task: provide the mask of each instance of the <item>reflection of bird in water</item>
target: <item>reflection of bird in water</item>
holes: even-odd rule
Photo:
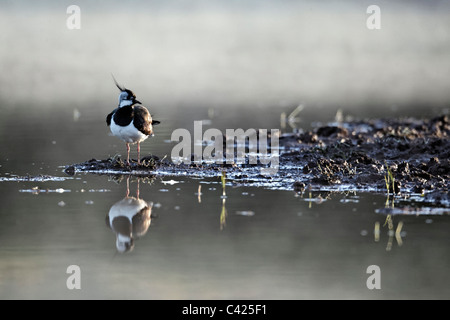
[[[116,247],[119,253],[130,252],[134,247],[134,242],[135,238],[145,235],[151,223],[151,213],[153,202],[147,202],[139,198],[139,191],[137,193],[137,197],[129,197],[129,183],[127,178],[127,193],[126,197],[113,205],[106,217],[106,223],[116,234]],[[139,190],[139,181],[138,183],[138,190]]]

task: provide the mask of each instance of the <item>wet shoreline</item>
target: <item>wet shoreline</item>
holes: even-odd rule
[[[226,173],[227,182],[239,186],[260,186],[271,189],[284,189],[302,193],[306,191],[361,191],[381,193],[419,195],[437,204],[448,207],[449,203],[448,191],[449,187],[448,180],[450,173],[450,142],[448,138],[450,134],[450,124],[447,116],[442,116],[427,120],[409,118],[399,119],[381,119],[336,123],[319,127],[309,131],[282,134],[279,139],[280,153],[278,172],[272,176],[260,174],[261,165],[251,165],[182,164],[176,165],[167,159],[160,159],[156,156],[143,157],[141,166],[134,161],[128,166],[119,158],[102,160],[92,159],[82,163],[65,166],[65,174],[72,175],[79,172],[107,175],[130,175],[143,177],[162,176],[178,176],[204,178],[222,176],[222,171]]]

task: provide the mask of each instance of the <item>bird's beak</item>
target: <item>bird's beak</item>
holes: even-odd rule
[[[138,100],[135,100],[135,103],[141,104],[143,103]]]

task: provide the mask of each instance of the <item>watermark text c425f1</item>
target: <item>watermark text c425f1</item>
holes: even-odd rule
[[[187,164],[215,163],[216,164],[242,164],[246,163],[254,165],[258,164],[262,165],[260,169],[261,174],[266,175],[274,175],[278,172],[279,164],[279,135],[280,133],[278,129],[271,129],[269,134],[267,129],[248,129],[245,131],[242,129],[225,129],[225,137],[220,129],[210,128],[203,132],[202,121],[194,121],[194,133],[193,140],[190,132],[187,129],[181,128],[174,130],[171,136],[172,141],[179,142],[172,148],[171,157],[173,163],[178,164],[182,163]],[[224,150],[224,136],[226,141]],[[192,154],[192,144],[194,152]]]

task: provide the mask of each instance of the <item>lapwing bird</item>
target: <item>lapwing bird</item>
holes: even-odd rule
[[[130,155],[130,144],[137,143],[138,163],[140,166],[140,143],[145,140],[150,136],[153,136],[153,125],[159,124],[160,122],[152,119],[151,115],[147,108],[142,105],[141,102],[136,99],[136,95],[130,90],[124,87],[119,85],[113,76],[116,85],[120,91],[118,107],[115,109],[107,116],[106,121],[113,135],[121,139],[126,143],[127,153],[127,165],[130,165],[129,157]]]

